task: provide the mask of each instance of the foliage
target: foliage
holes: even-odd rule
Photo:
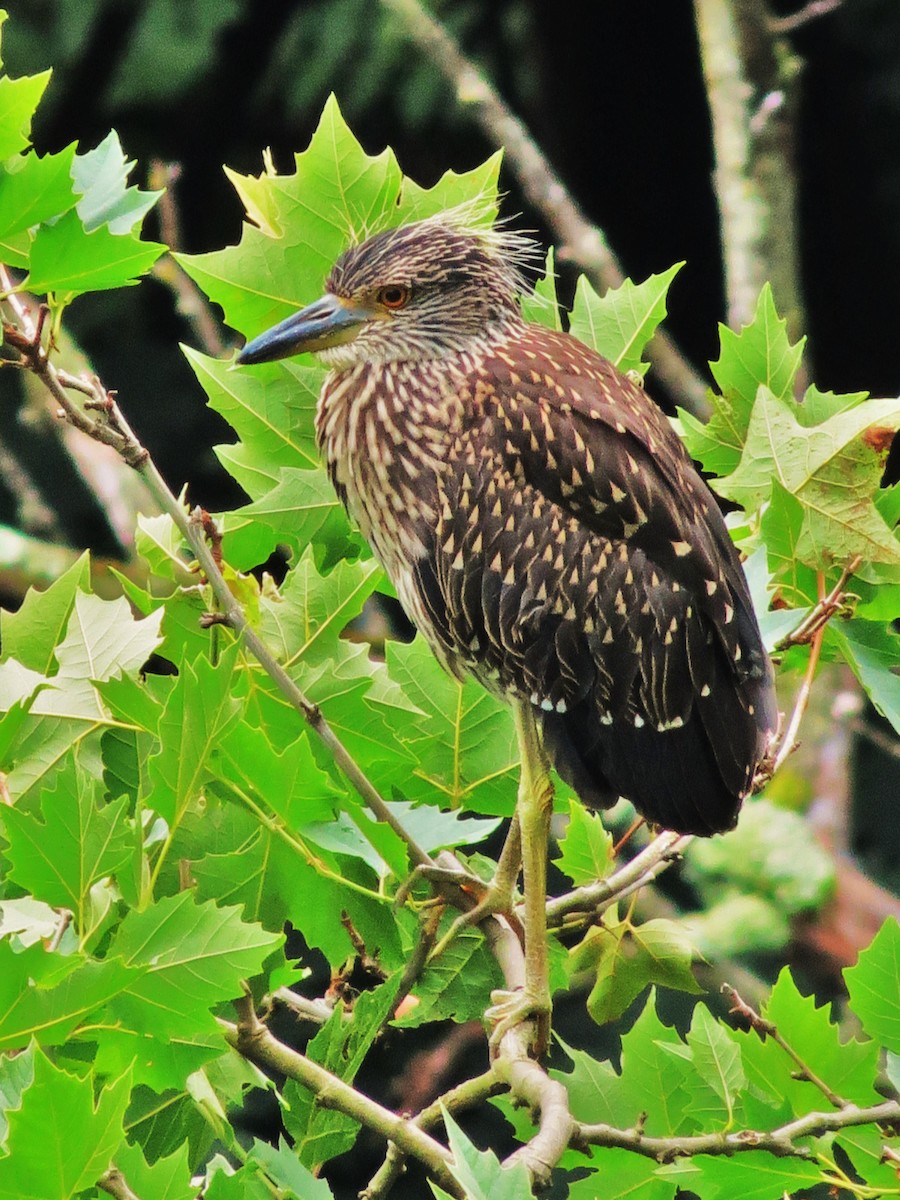
[[[244,1196],[329,1197],[319,1166],[354,1145],[362,1119],[377,1125],[375,1109],[319,1104],[298,1073],[277,1090],[235,1045],[234,1008],[302,983],[305,966],[286,961],[283,928],[288,920],[341,980],[358,954],[377,963],[379,985],[334,1008],[302,1060],[348,1088],[383,1029],[481,1018],[502,975],[481,932],[466,929],[409,982],[403,975],[434,912],[424,881],[407,888],[410,838],[426,853],[462,846],[474,871],[486,865],[473,851],[514,808],[518,762],[509,712],[475,684],[449,680],[421,644],[391,646],[383,663],[341,633],[384,579],[331,493],[315,455],[312,418],[322,370],[304,360],[242,372],[190,350],[193,371],[238,438],[216,452],[247,493],[249,503],[222,518],[226,575],[250,622],[383,796],[396,826],[374,821],[328,751],[233,630],[198,619],[216,608],[206,580],[194,573],[171,515],[142,519],[137,541],[149,575],[112,600],[93,595],[85,559],[0,622],[0,754],[8,803],[1,809],[0,974],[0,1197],[96,1197],[115,1167],[142,1200]],[[615,1022],[638,997],[639,1014],[622,1038],[620,1067],[567,1047],[571,1070],[558,1072],[580,1134],[560,1163],[573,1197],[606,1196],[742,1195],[766,1200],[822,1183],[859,1196],[900,1192],[874,1115],[856,1125],[852,1113],[875,1107],[880,1048],[900,1055],[900,929],[888,923],[846,978],[862,1039],[842,1042],[836,1025],[782,973],[760,1018],[742,1033],[698,1003],[685,1038],[660,1020],[647,984],[697,993],[688,929],[672,921],[639,922],[623,904],[553,958],[555,985],[586,981],[594,1020]],[[756,598],[768,632],[790,629],[857,555],[855,606],[826,629],[823,652],[848,662],[879,709],[900,726],[896,641],[886,619],[900,608],[898,493],[878,487],[886,431],[900,425],[898,403],[808,391],[802,404],[792,398],[799,357],[765,291],[753,323],[738,335],[723,331],[713,418],[706,428],[681,415],[689,448],[744,511],[737,533],[754,556]],[[352,234],[424,215],[479,196],[494,207],[499,159],[423,190],[403,177],[392,152],[365,156],[332,100],[292,175],[231,176],[249,214],[240,245],[180,261],[236,328],[251,336],[318,295],[324,271]],[[27,131],[47,78],[12,80],[0,77],[0,244],[23,289],[45,292],[57,316],[81,292],[125,285],[147,271],[161,250],[135,232],[153,197],[126,186],[128,166],[113,134],[95,151],[36,155]],[[754,828],[752,804],[743,831],[697,855],[691,870],[747,898],[746,877],[771,906],[794,911],[819,902],[829,882],[793,820],[783,821],[785,855],[773,864]],[[600,299],[581,283],[572,320],[578,334],[635,372],[676,268]],[[526,1166],[474,1148],[449,1115],[439,1195],[526,1197],[531,1191]],[[610,875],[616,863],[603,823],[565,794],[570,816],[555,864],[576,889]],[[290,1143],[241,1145],[226,1115],[249,1087],[275,1089]],[[285,581],[250,573],[279,544],[292,552]],[[559,322],[549,278],[536,318]],[[637,1136],[670,1140],[658,1153],[632,1153]],[[791,646],[782,669],[803,668],[809,647]],[[841,1121],[783,1129],[822,1109]],[[509,1110],[521,1140],[534,1136],[527,1117]],[[173,666],[170,675],[144,672],[151,655]]]

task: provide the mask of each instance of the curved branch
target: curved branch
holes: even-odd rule
[[[236,1005],[240,1015],[237,1025],[220,1019],[219,1023],[229,1044],[250,1061],[295,1080],[315,1094],[318,1104],[325,1108],[334,1108],[348,1115],[420,1161],[442,1188],[453,1196],[463,1198],[463,1192],[448,1168],[453,1158],[447,1149],[411,1121],[378,1104],[312,1060],[278,1041],[256,1015],[251,996],[245,995]]]

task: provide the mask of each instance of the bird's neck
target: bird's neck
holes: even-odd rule
[[[316,418],[317,439],[336,491],[391,575],[399,560],[407,562],[424,552],[427,535],[437,524],[438,476],[447,458],[450,443],[458,429],[463,410],[458,386],[472,365],[470,355],[454,355],[435,360],[368,362],[328,375],[321,393]]]

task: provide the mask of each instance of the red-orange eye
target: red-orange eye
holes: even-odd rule
[[[378,302],[387,309],[396,310],[403,308],[408,302],[410,298],[410,289],[403,285],[387,285],[378,290],[377,297]]]

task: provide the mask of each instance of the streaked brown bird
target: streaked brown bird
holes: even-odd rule
[[[523,760],[518,817],[523,849],[527,972],[526,995],[500,1013],[502,1030],[524,1013],[548,1011],[543,954],[546,839],[551,795],[547,759],[587,804],[604,807],[624,795],[648,821],[675,831],[707,835],[731,829],[777,721],[771,675],[739,558],[716,503],[664,416],[642,389],[578,339],[525,321],[517,304],[526,287],[522,269],[535,255],[531,240],[508,230],[481,227],[462,209],[378,234],[347,250],[331,269],[324,297],[248,343],[237,360],[249,365],[312,350],[329,368],[317,411],[317,435],[335,489],[386,569],[408,614],[445,667],[457,676],[469,674],[513,705]]]

